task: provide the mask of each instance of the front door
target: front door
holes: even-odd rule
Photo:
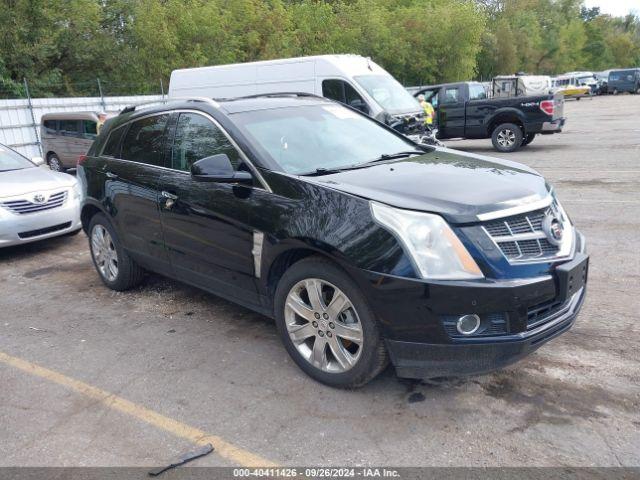
[[[160,210],[165,244],[176,276],[185,281],[244,304],[256,302],[257,293],[252,252],[253,242],[253,230],[248,227],[249,205],[245,200],[251,193],[252,187],[194,180],[189,173],[192,164],[203,158],[222,153],[226,154],[236,168],[242,168],[241,156],[225,134],[209,116],[193,112],[181,112],[178,117],[170,153],[170,171],[166,171],[162,178]]]
[[[464,137],[465,121],[465,103],[463,97],[463,93],[460,86],[450,87],[445,86],[441,89],[438,110],[438,125],[443,138]]]

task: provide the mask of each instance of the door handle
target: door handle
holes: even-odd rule
[[[178,198],[178,196],[169,192],[165,191],[162,191],[161,194],[162,197],[165,198],[165,202],[164,207],[168,210],[172,208]]]
[[[108,171],[104,174],[106,174],[107,178],[114,179],[118,178],[118,175],[113,173],[109,171]]]

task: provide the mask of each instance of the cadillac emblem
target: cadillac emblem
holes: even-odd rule
[[[542,229],[550,243],[556,246],[560,246],[562,242],[564,234],[564,227],[558,216],[556,212],[550,209],[546,214],[542,222]]]

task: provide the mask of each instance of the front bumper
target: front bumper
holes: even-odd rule
[[[514,363],[570,328],[573,324],[583,304],[586,292],[589,259],[585,252],[584,238],[577,230],[578,248],[572,260],[549,265],[547,273],[532,278],[518,279],[488,279],[481,281],[425,281],[371,273],[362,279],[361,287],[377,317],[392,362],[399,376],[411,378],[427,378],[485,373]],[[466,337],[456,330],[455,323],[462,315],[474,314],[480,317],[482,326],[476,334]]]
[[[66,234],[81,229],[80,212],[80,199],[73,196],[73,192],[69,191],[69,196],[62,206],[34,213],[20,214],[14,213],[0,206],[0,248],[3,247],[24,244]]]
[[[399,376],[409,378],[428,378],[478,374],[490,372],[516,362],[534,351],[545,343],[571,328],[584,301],[586,290],[583,288],[570,299],[566,308],[540,327],[514,335],[481,338],[481,341],[461,344],[433,344],[386,340],[386,344],[389,354]]]

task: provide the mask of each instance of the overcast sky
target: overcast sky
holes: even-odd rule
[[[585,0],[585,5],[588,7],[593,7],[595,6],[600,7],[601,12],[615,16],[622,16],[626,15],[632,11],[636,14],[640,16],[640,0]]]

